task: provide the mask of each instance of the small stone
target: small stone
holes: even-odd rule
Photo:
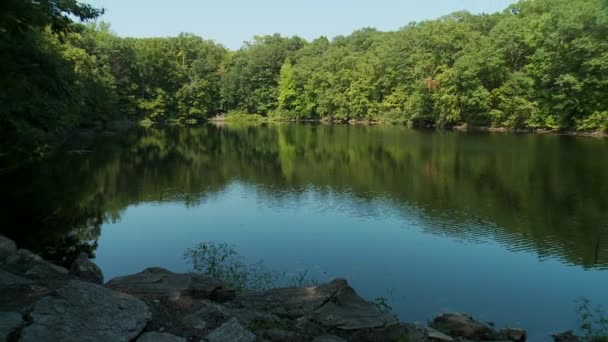
[[[500,329],[500,334],[507,338],[508,340],[518,342],[525,342],[527,334],[525,330],[516,328],[505,328],[501,330]]]
[[[236,318],[232,318],[211,332],[205,337],[211,342],[252,342],[256,340],[256,336],[251,332],[243,327]]]
[[[70,269],[70,273],[78,277],[83,280],[98,284],[103,284],[103,275],[101,270],[96,264],[91,261],[86,253],[81,252],[77,258],[73,262]]]
[[[21,314],[14,312],[0,312],[0,340],[7,341],[11,333],[18,329],[21,325],[25,323]]]
[[[455,341],[452,337],[445,334],[437,330],[427,326],[426,331],[427,333],[429,338],[433,341]]]
[[[139,337],[135,342],[186,342],[186,338],[179,337],[168,333],[154,332],[146,332]]]

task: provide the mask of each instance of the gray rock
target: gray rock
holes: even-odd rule
[[[581,337],[577,336],[571,331],[567,331],[565,332],[553,335],[552,336],[555,342],[581,342],[586,341]]]
[[[4,260],[11,255],[16,252],[16,246],[15,242],[10,239],[9,239],[4,236],[0,235],[0,261]]]
[[[516,328],[505,328],[500,330],[500,335],[501,335],[507,338],[508,340],[518,342],[525,342],[527,334],[525,330]]]
[[[168,333],[154,332],[146,332],[139,337],[135,342],[186,342],[186,338],[179,337]]]
[[[19,328],[23,324],[25,323],[21,314],[13,312],[0,312],[0,340],[7,341],[10,334]]]
[[[96,264],[91,261],[86,253],[81,252],[74,262],[72,264],[70,269],[70,273],[78,277],[83,280],[98,284],[103,284],[103,275],[101,270]]]
[[[181,319],[181,323],[186,326],[192,328],[201,330],[206,329],[208,325],[204,318],[200,315],[195,313],[196,314],[189,315]]]
[[[174,299],[178,299],[183,296],[190,296],[196,298],[209,298],[216,299],[225,295],[230,292],[224,286],[222,282],[214,278],[195,273],[177,274],[161,268],[149,268],[139,273],[112,279],[107,284],[108,287],[136,295],[158,297],[168,297]]]
[[[233,308],[227,311],[229,312],[228,316],[232,316],[237,317],[239,321],[248,326],[252,323],[257,322],[264,322],[267,324],[276,326],[281,324],[281,319],[277,316],[271,313],[256,310],[247,308]]]
[[[327,334],[325,335],[319,336],[314,338],[312,342],[346,342],[346,340],[334,335]]]
[[[243,306],[250,308],[275,314],[284,317],[296,318],[311,313],[335,296],[343,287],[347,286],[346,280],[342,279],[337,279],[331,282],[314,287],[304,288],[286,288],[272,289],[267,291],[252,293],[246,293],[236,298],[241,302]]]
[[[366,329],[349,331],[349,340],[355,342],[380,341],[398,341],[421,342],[426,342],[430,341],[427,335],[426,329],[423,327],[408,323],[398,323],[388,327],[377,329]]]
[[[427,326],[426,331],[428,336],[431,340],[432,341],[455,341],[452,337],[445,334],[437,330]]]
[[[256,331],[257,335],[261,340],[269,342],[282,342],[286,341],[293,342],[310,342],[310,339],[303,335],[297,333],[293,331],[289,331],[280,329],[272,328],[273,329],[268,329]]]
[[[12,273],[0,269],[0,288],[10,287],[22,285],[26,285],[31,283],[31,281],[27,279],[18,276]]]
[[[344,286],[340,291],[325,304],[313,312],[312,316],[314,320],[327,327],[338,328],[344,330],[351,330],[384,327],[389,326],[397,323],[396,318],[391,314],[383,310],[373,303],[365,300],[358,295],[352,287],[348,286]]]
[[[23,277],[37,281],[48,282],[67,281],[68,277],[68,271],[64,268],[53,264],[43,259],[39,256],[25,249],[20,249],[8,256],[4,261],[3,268],[12,273]]]
[[[42,298],[34,304],[31,314],[32,324],[23,329],[20,340],[26,342],[33,341],[128,341],[133,339],[143,330],[151,315],[147,306],[140,300],[132,296],[111,290],[95,284],[76,280],[72,280],[68,284],[56,291],[53,295]]]
[[[232,318],[211,332],[205,337],[211,342],[252,342],[256,340],[256,336],[251,332],[243,327],[236,318]]]
[[[471,316],[459,313],[444,313],[433,320],[431,327],[451,336],[470,338],[476,340],[495,340],[499,337],[497,332],[487,325],[473,319]]]

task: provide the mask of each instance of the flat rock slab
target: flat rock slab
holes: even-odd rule
[[[445,334],[435,329],[428,327],[427,326],[426,331],[427,333],[429,338],[433,341],[455,341],[452,337]]]
[[[179,337],[168,333],[154,332],[146,332],[139,337],[135,342],[186,342],[186,338]]]
[[[222,282],[214,278],[195,273],[177,274],[162,268],[149,268],[141,272],[127,276],[114,278],[107,283],[108,287],[139,296],[147,296],[168,297],[176,300],[182,296],[191,296],[195,298],[214,298],[225,295],[228,291],[224,286]]]
[[[286,288],[272,289],[267,291],[252,293],[246,293],[236,298],[241,302],[243,306],[270,313],[284,317],[295,318],[309,314],[326,303],[340,291],[344,287],[348,285],[345,279],[337,279],[331,282],[314,287],[304,288]]]
[[[314,311],[312,315],[313,319],[325,326],[345,330],[352,330],[373,328],[386,327],[397,323],[395,316],[383,310],[373,303],[365,300],[358,295],[353,288],[349,286],[345,286],[333,297],[326,303]]]
[[[236,318],[232,318],[211,332],[206,337],[209,342],[253,342],[256,340],[256,336],[251,332],[243,327]]]
[[[491,340],[499,340],[499,334],[494,329],[483,323],[474,320],[471,316],[459,313],[444,313],[433,320],[431,327],[451,336],[458,337],[463,337],[478,340],[490,341]]]
[[[4,341],[8,340],[9,335],[25,323],[21,314],[14,312],[0,312],[0,340]]]
[[[40,299],[34,306],[31,315],[32,324],[24,328],[21,334],[21,341],[29,342],[46,341],[63,341],[67,342],[94,341],[130,341],[142,332],[151,315],[149,309],[142,301],[132,296],[111,290],[98,285],[77,280],[73,280],[52,295]]]

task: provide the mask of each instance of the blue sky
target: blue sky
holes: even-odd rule
[[[232,49],[236,49],[255,35],[278,33],[289,36],[298,35],[309,40],[324,35],[330,38],[339,35],[349,35],[352,31],[365,27],[374,27],[380,30],[395,30],[410,22],[436,18],[463,9],[476,13],[484,12],[488,13],[502,10],[515,0],[290,0],[174,0],[170,1],[156,0],[87,0],[86,2],[106,9],[106,13],[101,20],[110,22],[114,32],[122,36],[144,37],[167,36],[174,36],[182,32],[194,33],[208,39],[212,39]]]

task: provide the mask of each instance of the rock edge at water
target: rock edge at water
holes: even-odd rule
[[[11,240],[0,235],[0,340],[27,341],[216,341],[408,341],[526,341],[525,331],[517,329],[504,329],[499,332],[467,315],[453,313],[443,314],[434,319],[428,327],[399,322],[395,316],[359,296],[346,280],[340,279],[313,287],[271,289],[267,291],[238,293],[226,287],[220,280],[197,273],[176,273],[160,268],[150,268],[138,273],[113,279],[102,286],[103,276],[99,268],[84,255],[79,256],[69,272],[26,250],[18,249]]]

